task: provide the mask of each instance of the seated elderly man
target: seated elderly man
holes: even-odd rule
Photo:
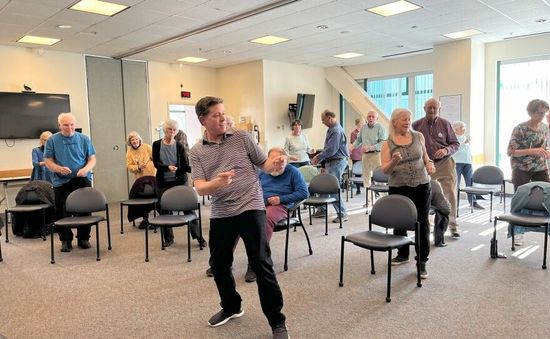
[[[287,217],[287,208],[293,204],[307,198],[309,194],[306,183],[300,171],[293,166],[287,166],[288,156],[287,159],[281,166],[271,173],[260,172],[259,177],[263,192],[263,196],[266,207],[266,231],[267,239],[270,240],[276,224]],[[286,152],[283,148],[274,147],[269,150],[268,155],[269,158],[274,158],[282,155],[287,156]]]

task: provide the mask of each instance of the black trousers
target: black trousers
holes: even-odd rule
[[[67,216],[66,209],[66,199],[72,192],[80,188],[87,187],[91,187],[91,183],[86,177],[77,177],[72,179],[68,182],[58,187],[54,187],[55,200],[56,218],[58,220]],[[72,241],[73,237],[73,231],[68,227],[60,227],[55,229],[61,241]],[[91,226],[77,227],[77,238],[80,240],[88,240],[90,237]]]
[[[184,184],[174,181],[172,182],[166,182],[161,186],[157,188],[158,197],[159,201],[164,193],[167,189],[180,185]],[[193,239],[200,238],[200,233],[199,224],[197,220],[190,222],[190,232]],[[174,240],[174,235],[172,227],[162,227],[163,237],[165,242],[170,242]],[[169,214],[169,212],[161,210],[159,214]]]
[[[428,218],[429,214],[431,192],[431,188],[429,183],[413,187],[405,186],[395,187],[389,186],[389,194],[399,194],[410,198],[416,206],[418,222],[419,222],[419,231],[418,241],[414,246],[420,261],[427,262],[430,250],[429,235],[430,234],[429,227],[429,222]],[[409,253],[410,251],[409,246],[404,246],[398,249],[398,255],[404,257],[409,257]],[[394,230],[394,234],[399,235],[407,235],[407,231]],[[418,253],[418,243],[420,246],[420,253]]]
[[[236,239],[239,235],[244,242],[250,266],[256,274],[260,301],[263,312],[272,328],[285,322],[285,315],[281,312],[283,305],[283,297],[274,272],[269,243],[266,236],[265,225],[265,211],[259,210],[251,210],[232,217],[211,219],[209,237],[210,255],[210,264],[214,278],[221,300],[221,306],[226,312],[233,313],[240,311],[242,299],[236,290],[235,281],[232,273],[233,251]]]

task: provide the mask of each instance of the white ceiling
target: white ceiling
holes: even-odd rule
[[[217,67],[263,59],[320,66],[352,65],[381,60],[390,55],[430,49],[435,45],[451,41],[442,34],[474,28],[485,33],[473,39],[485,42],[550,31],[550,0],[413,0],[421,9],[385,18],[364,10],[394,0],[300,0],[281,7],[126,57],[130,59],[147,60],[175,63],[177,59],[188,56],[207,58],[200,66]],[[261,0],[111,0],[132,7],[112,17],[74,11],[67,9],[77,0],[0,0],[0,45],[22,46],[112,57],[125,55],[137,49],[181,35],[265,5],[280,2]],[[53,46],[45,47],[15,42],[25,34],[58,38],[63,40]],[[271,46],[252,44],[249,40],[268,34],[292,39],[287,42]],[[348,52],[363,53],[362,57],[344,60],[331,56]],[[73,25],[71,29],[58,29],[61,24]],[[327,25],[327,29],[318,29],[319,25]],[[540,19],[549,20],[544,22],[536,22]]]

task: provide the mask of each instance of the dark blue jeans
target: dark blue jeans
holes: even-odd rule
[[[281,312],[283,305],[283,297],[273,267],[269,243],[266,236],[265,223],[266,215],[264,210],[251,210],[232,217],[211,219],[209,235],[210,264],[214,278],[221,300],[221,306],[227,313],[235,313],[240,310],[242,299],[236,290],[235,281],[232,273],[233,251],[237,237],[241,237],[245,246],[249,264],[256,274],[261,307],[272,328],[285,323],[285,315]]]
[[[472,164],[466,163],[456,163],[457,185],[457,191],[460,186],[461,182],[461,178],[464,177],[466,187],[467,186],[471,186],[472,184],[472,177],[473,173]],[[471,194],[468,194],[467,196],[469,204],[472,205],[476,200],[475,195]]]

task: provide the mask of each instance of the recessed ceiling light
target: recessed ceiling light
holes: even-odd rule
[[[67,25],[61,24],[62,25],[57,25],[57,28],[64,29],[69,29],[73,27],[71,25]]]
[[[284,42],[289,41],[289,39],[275,36],[269,35],[267,36],[266,36],[250,40],[250,42],[268,45],[272,45]]]
[[[186,57],[178,59],[178,61],[185,62],[194,63],[198,63],[203,62],[208,60],[208,59],[196,57]]]
[[[27,35],[17,40],[17,42],[24,43],[36,44],[45,45],[49,45],[49,46],[53,45],[58,42],[62,40],[60,39],[53,38],[34,36]]]
[[[324,30],[330,28],[326,25],[320,25],[316,26],[317,29]]]
[[[346,53],[335,55],[333,57],[345,59],[353,58],[363,56],[363,54],[356,53],[352,52],[347,52],[349,53]]]
[[[453,39],[460,39],[483,33],[483,32],[480,31],[475,29],[469,29],[467,30],[456,32],[445,34],[442,35],[444,36]]]
[[[422,8],[422,7],[407,1],[403,0],[399,0],[388,4],[367,9],[368,11],[384,16],[390,16]]]
[[[70,9],[108,16],[112,16],[128,8],[128,6],[97,0],[82,0],[70,7]]]

